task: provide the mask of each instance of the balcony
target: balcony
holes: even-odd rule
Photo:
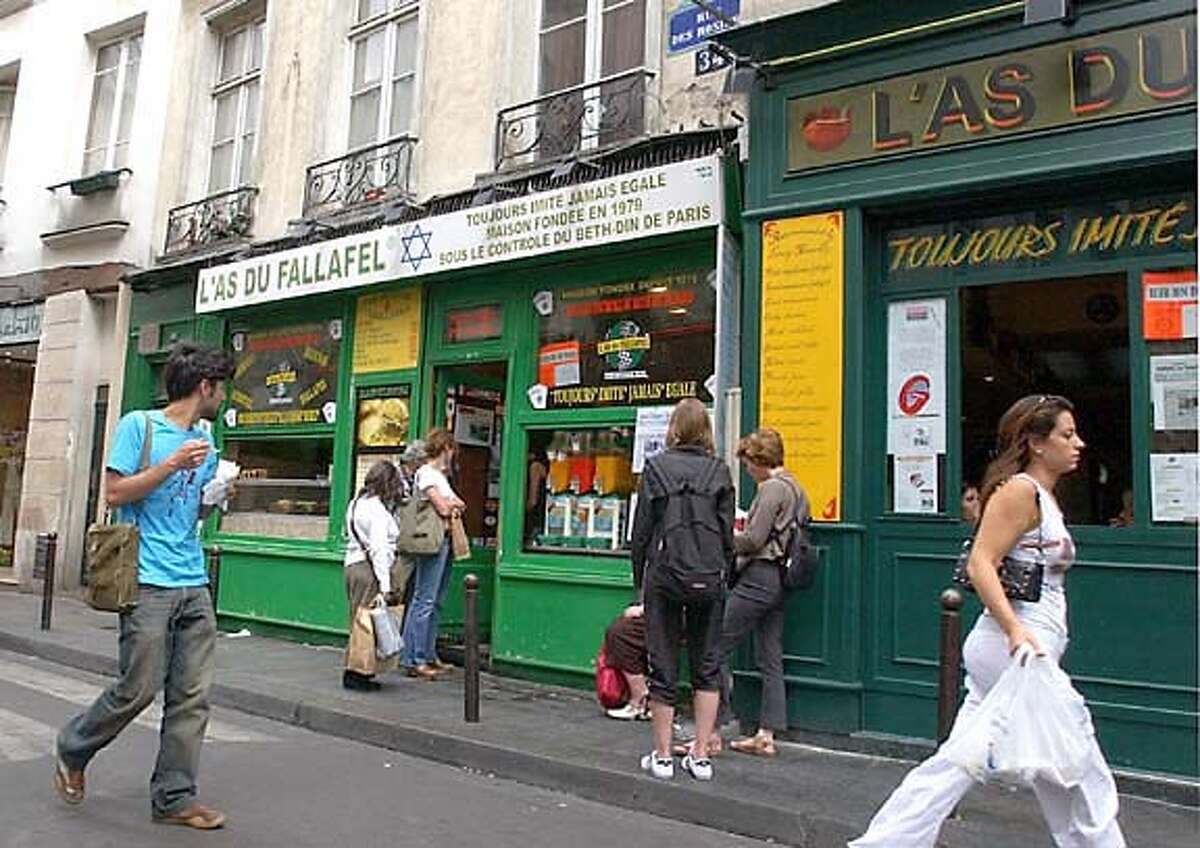
[[[252,186],[245,186],[210,196],[199,201],[173,208],[169,211],[164,249],[164,256],[173,256],[212,246],[249,238],[254,215],[254,203],[259,190]]]
[[[408,135],[383,143],[355,150],[340,157],[313,165],[307,169],[303,211],[303,218],[329,217],[354,208],[396,199],[411,199],[413,195],[410,182],[416,139]]]
[[[500,171],[559,158],[586,150],[601,148],[641,136],[647,132],[647,103],[653,96],[651,89],[654,73],[642,67],[592,82],[579,85],[501,110],[497,117],[494,160],[496,170]]]

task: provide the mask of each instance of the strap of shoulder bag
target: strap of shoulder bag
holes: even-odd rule
[[[144,427],[144,434],[143,443],[139,459],[138,470],[139,472],[149,467],[151,454],[151,448],[153,440],[153,424],[149,411],[143,411]]]
[[[349,523],[351,532],[360,548],[363,552],[368,566],[374,571],[373,561],[368,547],[363,541],[357,529],[355,522],[355,517],[358,500],[357,496],[352,502],[350,519]]]

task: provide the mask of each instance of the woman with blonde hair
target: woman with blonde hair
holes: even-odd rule
[[[963,653],[967,674],[967,694],[947,744],[953,743],[1019,648],[1024,647],[1059,662],[1068,642],[1065,577],[1075,558],[1075,548],[1053,491],[1060,477],[1076,470],[1084,443],[1077,433],[1072,403],[1055,395],[1030,395],[1014,403],[999,421],[998,456],[987,469],[981,489],[981,518],[966,570],[985,608],[964,644]],[[973,777],[945,754],[946,745],[911,772],[872,819],[867,833],[850,843],[851,848],[932,848],[945,818],[972,784]],[[1092,735],[1088,767],[1079,782],[1069,787],[1040,775],[1032,784],[1054,842],[1061,848],[1122,848],[1126,844],[1117,820],[1118,798],[1113,778],[1095,738],[1082,696],[1071,690]],[[1034,603],[1007,598],[998,574],[1004,558],[1044,565],[1041,598]]]
[[[667,449],[646,461],[639,490],[631,548],[635,585],[642,596],[649,663],[649,697],[654,749],[642,758],[641,767],[658,779],[670,779],[674,773],[671,738],[675,707],[680,638],[686,633],[697,738],[681,762],[682,768],[699,781],[713,778],[708,746],[716,718],[720,686],[719,644],[726,572],[733,558],[734,489],[728,466],[714,455],[712,428],[706,408],[694,398],[678,402],[668,423]]]

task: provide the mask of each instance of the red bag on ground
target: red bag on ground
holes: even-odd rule
[[[628,702],[630,693],[624,675],[616,668],[607,664],[606,652],[601,648],[596,660],[595,687],[597,698],[603,708],[608,709],[619,708]]]

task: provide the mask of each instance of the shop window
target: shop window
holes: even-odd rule
[[[330,491],[333,457],[333,437],[318,438],[226,439],[222,457],[237,463],[242,468],[228,512],[221,518],[221,530],[225,532],[292,539],[325,540],[329,527]]]
[[[634,433],[632,427],[600,427],[587,429],[531,430],[528,434],[524,546],[529,551],[560,551],[602,553],[628,553],[628,527],[638,480],[632,470]]]
[[[978,484],[994,452],[996,426],[1002,414],[1016,399],[1029,394],[1059,394],[1074,402],[1080,435],[1088,443],[1078,472],[1061,479],[1056,494],[1069,524],[1108,525],[1123,512],[1123,493],[1132,491],[1132,471],[1129,324],[1125,274],[971,287],[961,290],[962,438],[964,484]]]
[[[503,306],[499,304],[489,304],[480,306],[450,310],[445,313],[443,340],[447,343],[475,342],[499,339],[503,336]]]
[[[411,385],[407,383],[358,389],[355,422],[355,476],[352,488],[356,493],[361,486],[371,466],[381,460],[389,460],[398,464],[409,437],[411,423]]]
[[[1141,280],[1143,303],[1143,331],[1148,357],[1147,365],[1152,414],[1147,421],[1150,469],[1150,521],[1156,523],[1197,522],[1197,447],[1198,387],[1197,382],[1197,272],[1192,268],[1146,272]],[[1132,500],[1127,514],[1119,515],[1117,524],[1133,523]]]
[[[692,271],[618,282],[539,292],[534,301],[539,313],[538,383],[546,388],[545,408],[668,406],[686,397],[697,397],[709,405],[714,401],[710,391],[714,369],[716,304],[712,272]]]
[[[234,333],[231,340],[235,356],[235,370],[229,393],[230,404],[225,419],[227,427],[306,425],[332,424],[335,418],[342,331],[341,320],[329,320],[255,331]]]

